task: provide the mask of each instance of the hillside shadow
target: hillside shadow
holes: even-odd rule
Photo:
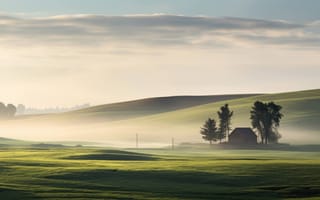
[[[45,149],[45,150],[53,148],[61,148],[59,149],[64,148],[68,148],[67,146],[60,144],[52,144],[42,143],[38,143],[36,144],[31,144],[30,147],[36,149]]]
[[[80,155],[65,157],[65,159],[78,160],[110,160],[129,161],[148,161],[159,160],[159,158],[146,154],[132,152],[117,150],[101,150],[96,153],[81,155]]]
[[[288,151],[307,152],[320,152],[320,145],[300,145],[280,144],[273,144],[263,145],[259,144],[255,145],[238,145],[222,144],[218,144],[220,145],[216,147],[218,148],[225,149],[233,149],[252,150],[269,150],[284,151]]]
[[[260,94],[237,94],[235,95],[220,95],[198,96],[175,96],[163,97],[149,98],[130,101],[108,104],[95,106],[87,108],[69,112],[63,114],[64,116],[68,116],[72,115],[72,119],[76,120],[76,118],[89,120],[90,119],[94,121],[101,120],[106,120],[112,121],[129,119],[169,112],[201,105],[222,101],[248,97],[259,95]]]
[[[277,185],[277,180],[265,182],[265,176],[246,176],[242,175],[240,176],[225,174],[204,172],[188,171],[151,170],[132,171],[114,170],[105,170],[95,170],[69,173],[46,177],[46,178],[58,180],[74,180],[84,182],[88,185],[92,184],[99,185],[111,185],[115,188],[108,188],[117,192],[136,193],[143,193],[145,197],[150,196],[157,198],[198,199],[243,199],[252,200],[259,196],[259,199],[275,199],[275,200],[292,197],[307,198],[312,197],[316,197],[320,195],[320,190],[315,186],[308,186],[308,189],[304,186],[290,185],[284,185],[280,181],[278,187],[274,187],[273,183]]]
[[[35,196],[31,193],[19,190],[10,189],[6,188],[0,188],[0,195],[1,199],[6,200],[22,200],[20,199],[28,200],[35,199]]]

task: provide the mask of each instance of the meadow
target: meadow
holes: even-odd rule
[[[0,199],[123,199],[141,200],[158,199],[167,200],[190,199],[284,199],[307,199],[311,200],[320,199],[320,151],[304,151],[247,150],[197,149],[151,149],[127,150],[83,147],[59,147],[32,146],[28,147],[2,147],[0,151]]]
[[[17,139],[0,138],[0,199],[104,199],[127,200],[180,200],[197,199],[201,200],[224,199],[228,200],[279,199],[295,200],[302,199],[312,200],[320,199],[320,152],[319,137],[320,90],[304,91],[278,94],[187,97],[169,97],[146,99],[122,103],[103,105],[66,113],[43,115],[19,116],[13,119],[0,122],[1,136]],[[283,136],[280,141],[281,145],[258,147],[250,149],[224,149],[225,145],[216,145],[210,149],[208,144],[204,144],[199,133],[200,127],[208,117],[216,117],[216,112],[224,103],[228,103],[235,114],[232,120],[232,127],[250,126],[249,113],[252,105],[255,100],[274,101],[282,106],[285,117],[281,120],[280,132]],[[169,146],[172,138],[178,146],[173,150],[166,148],[155,148],[159,146]],[[128,149],[135,146],[137,133],[139,137],[139,149]],[[119,148],[104,148],[113,144]],[[41,144],[33,141],[41,141],[47,144]],[[298,144],[315,144],[313,145],[296,145]],[[283,144],[287,142],[294,145]]]

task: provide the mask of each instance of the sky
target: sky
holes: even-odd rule
[[[99,104],[156,96],[225,94],[236,93],[267,93],[320,88],[320,56],[320,1],[316,0],[160,0],[26,0],[0,0],[0,86],[1,92],[0,101],[5,103],[24,104],[30,107],[42,107],[71,106],[84,103]]]
[[[156,13],[163,13],[183,15],[195,15],[218,16],[230,16],[248,18],[271,19],[298,20],[298,21],[315,20],[319,19],[319,12],[320,2],[317,0],[53,0],[5,0],[1,0],[0,5],[2,12],[8,12],[25,13],[37,15],[47,15],[75,14],[84,13],[88,14],[117,15]]]

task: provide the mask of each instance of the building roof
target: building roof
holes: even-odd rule
[[[256,135],[251,128],[247,127],[239,127],[241,128],[236,128],[232,131],[230,135],[235,135],[233,134],[240,135],[251,135],[249,136],[255,135],[253,136],[257,137]]]

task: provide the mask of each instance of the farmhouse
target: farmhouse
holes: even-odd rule
[[[231,133],[229,136],[229,144],[244,145],[250,145],[257,144],[257,136],[253,131],[251,128],[235,128]]]

